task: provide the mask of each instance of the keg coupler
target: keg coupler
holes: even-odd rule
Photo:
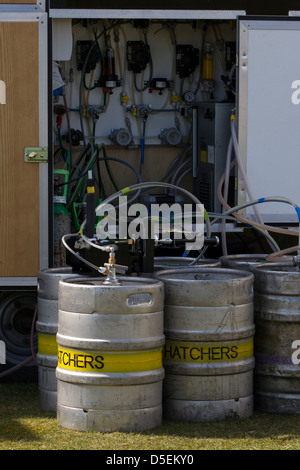
[[[120,283],[116,275],[117,273],[125,275],[128,266],[124,266],[116,264],[115,252],[114,247],[113,245],[110,245],[106,247],[106,251],[109,252],[109,258],[108,263],[104,263],[105,268],[100,268],[99,270],[102,274],[107,275],[106,280],[105,278],[104,284],[110,284],[120,285]]]

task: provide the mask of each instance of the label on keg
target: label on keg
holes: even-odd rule
[[[58,367],[74,371],[93,372],[108,372],[112,373],[135,372],[153,370],[158,369],[162,367],[162,349],[145,351],[143,352],[134,352],[130,351],[114,352],[100,351],[96,352],[92,351],[84,351],[65,349],[59,346],[58,349]]]
[[[194,342],[196,343],[180,342],[167,340],[165,344],[163,353],[165,359],[174,361],[199,363],[236,361],[253,357],[253,338],[244,340],[240,340],[224,342],[220,343],[216,342],[208,343],[204,343]]]
[[[40,354],[57,356],[57,348],[56,337],[55,335],[43,334],[39,333],[38,336],[38,351]]]

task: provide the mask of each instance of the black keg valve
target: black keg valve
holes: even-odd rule
[[[299,272],[300,268],[300,255],[299,250],[297,255],[293,257],[293,263],[295,267],[296,267]]]

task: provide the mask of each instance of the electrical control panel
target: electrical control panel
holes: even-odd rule
[[[123,147],[139,147],[142,138],[146,147],[156,145],[181,146],[188,140],[191,123],[191,107],[194,102],[205,101],[220,102],[234,99],[227,84],[222,79],[229,74],[228,48],[224,46],[235,42],[236,31],[233,22],[226,21],[158,20],[139,21],[127,20],[78,19],[72,21],[72,29],[66,29],[66,35],[72,35],[74,47],[65,60],[56,61],[56,56],[61,57],[59,49],[65,45],[55,43],[53,54],[56,72],[60,75],[63,86],[59,82],[55,94],[54,105],[63,104],[70,111],[63,118],[60,129],[62,142],[66,142],[70,133],[67,127],[69,122],[72,132],[82,136],[80,144],[101,143]],[[116,129],[125,129],[132,138],[115,140]],[[181,139],[174,138],[165,139],[166,129],[175,129]],[[56,127],[54,143],[59,144],[58,130]],[[63,28],[66,20],[54,19],[55,24],[61,23]],[[210,76],[205,75],[209,60]]]
[[[177,18],[172,20],[155,18],[131,19],[69,18],[54,19],[53,70],[55,77],[53,81],[53,127],[54,169],[64,169],[68,172],[66,208],[70,215],[74,231],[79,229],[87,211],[86,176],[88,171],[92,171],[96,189],[96,203],[131,184],[143,181],[166,182],[176,188],[184,188],[203,199],[206,210],[220,210],[216,192],[217,178],[224,172],[226,139],[230,137],[223,131],[229,127],[230,114],[217,112],[214,120],[198,120],[197,136],[202,138],[196,143],[193,128],[195,124],[193,110],[203,103],[214,112],[222,108],[223,103],[227,110],[235,107],[235,65],[232,60],[236,33],[236,22],[226,19],[201,19]],[[200,157],[200,142],[207,141],[209,159],[213,158],[213,176],[212,193],[208,204],[205,181],[206,171]],[[156,193],[155,200],[168,204],[172,201],[189,202],[176,190],[166,189]],[[216,143],[220,132],[224,137],[221,151]],[[58,195],[62,184],[54,184],[54,193]],[[193,155],[198,153],[196,175]],[[145,194],[141,193],[138,200],[145,202]],[[212,133],[216,140],[212,142]]]

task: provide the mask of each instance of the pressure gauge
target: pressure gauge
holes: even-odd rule
[[[194,101],[195,97],[195,94],[191,91],[186,91],[183,95],[184,100],[189,103]]]

